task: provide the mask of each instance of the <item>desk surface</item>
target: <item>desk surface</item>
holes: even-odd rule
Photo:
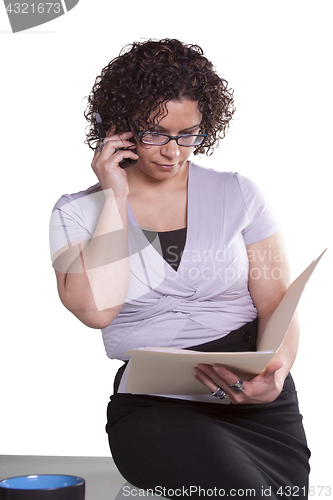
[[[114,500],[123,498],[122,488],[127,482],[117,470],[112,458],[94,457],[66,457],[44,456],[32,456],[0,455],[0,480],[11,477],[23,475],[42,474],[64,474],[80,476],[84,478],[86,482],[86,495],[85,500]]]

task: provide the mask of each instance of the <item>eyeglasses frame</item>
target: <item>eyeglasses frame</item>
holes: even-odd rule
[[[205,141],[207,137],[207,134],[182,134],[177,136],[173,136],[163,133],[159,133],[159,135],[167,137],[167,141],[166,142],[162,144],[150,143],[143,142],[141,138],[144,134],[149,133],[147,134],[151,134],[154,133],[146,130],[142,130],[144,131],[140,131],[137,135],[138,141],[142,143],[143,144],[155,146],[160,146],[168,144],[171,140],[175,140],[179,147],[194,147],[202,145]],[[194,136],[198,137],[198,136],[203,138],[203,140],[200,144],[192,145],[183,145],[178,143],[179,139],[183,137],[187,137],[188,136]]]

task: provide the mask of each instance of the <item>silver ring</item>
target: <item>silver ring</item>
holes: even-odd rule
[[[223,399],[226,398],[227,394],[226,393],[222,388],[219,387],[215,390],[217,391],[212,392],[212,396],[213,396],[219,399]]]
[[[104,146],[104,144],[103,139],[99,144],[96,149],[96,151],[101,152]]]
[[[235,384],[231,384],[230,387],[234,390],[238,392],[243,392],[244,390],[243,384],[243,380],[240,378]]]

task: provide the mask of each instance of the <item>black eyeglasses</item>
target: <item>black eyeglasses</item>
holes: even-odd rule
[[[175,140],[179,146],[191,147],[201,145],[205,140],[207,136],[206,134],[182,134],[178,136],[171,136],[167,134],[156,132],[142,131],[137,135],[138,139],[142,144],[153,145],[163,145],[167,144],[170,140]]]

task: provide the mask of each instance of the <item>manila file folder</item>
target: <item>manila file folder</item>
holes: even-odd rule
[[[189,395],[205,394],[210,393],[209,389],[203,385],[194,378],[194,368],[198,363],[211,364],[221,364],[245,380],[249,380],[262,371],[271,360],[282,343],[287,332],[302,293],[306,284],[326,250],[309,265],[289,287],[268,322],[256,351],[238,352],[201,352],[181,349],[148,347],[130,350],[125,353],[131,356],[128,369],[127,392],[134,394]]]

